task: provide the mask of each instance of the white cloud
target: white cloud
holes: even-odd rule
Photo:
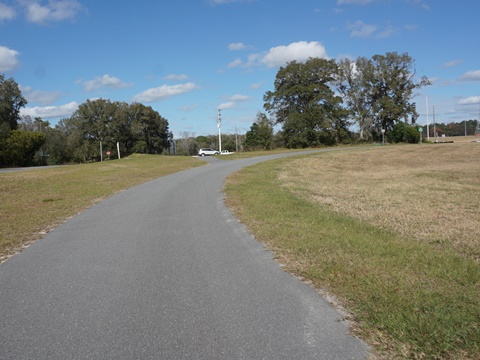
[[[350,36],[353,37],[366,38],[372,36],[374,32],[375,32],[377,28],[373,25],[367,24],[359,20],[355,22],[355,23],[347,25],[348,30],[352,30]]]
[[[265,64],[269,67],[284,66],[287,62],[295,60],[301,62],[305,61],[312,57],[327,58],[326,50],[321,43],[314,41],[311,42],[301,41],[299,42],[292,43],[286,46],[279,46],[271,48],[265,56],[259,60],[261,63]]]
[[[18,59],[17,58],[19,54],[19,52],[15,50],[11,49],[8,48],[4,46],[0,46],[0,72],[5,72],[12,71],[19,63]]]
[[[462,105],[479,104],[480,102],[480,96],[472,96],[465,99],[460,100],[458,103],[458,104]]]
[[[52,0],[46,5],[42,5],[38,2],[31,2],[25,3],[27,14],[27,19],[32,22],[39,24],[43,24],[52,21],[72,20],[83,7],[75,0],[59,0],[61,1]]]
[[[180,81],[188,79],[188,76],[184,74],[171,74],[164,77],[165,80],[176,81]]]
[[[71,102],[65,105],[55,106],[51,106],[39,107],[40,106],[33,107],[26,107],[21,110],[21,116],[30,116],[31,118],[40,117],[43,119],[60,118],[67,117],[71,116],[73,112],[75,112],[78,108],[78,104],[75,102]]]
[[[236,59],[228,64],[228,67],[231,68],[238,67],[242,65],[243,64],[242,60],[237,58],[238,59]]]
[[[27,86],[26,87],[19,85],[19,89],[21,90],[23,96],[27,99],[29,103],[39,103],[43,105],[47,105],[55,102],[60,97],[60,92],[51,92],[39,90],[33,90],[31,87]]]
[[[245,49],[247,47],[242,43],[232,43],[228,45],[229,50],[235,50],[233,51]]]
[[[328,58],[326,51],[322,44],[315,41],[310,42],[300,41],[284,46],[279,46],[271,48],[269,51],[263,54],[250,54],[245,62],[238,58],[231,62],[228,66],[230,68],[240,67],[247,68],[260,65],[266,65],[270,67],[284,66],[286,63],[294,60],[302,63],[310,58],[318,57],[319,58]]]
[[[232,96],[224,98],[228,101],[224,103],[223,103],[218,106],[218,109],[230,109],[235,107],[238,102],[242,102],[251,100],[252,99],[248,96],[239,94],[237,94]]]
[[[229,102],[220,104],[218,107],[218,109],[230,109],[235,107],[235,102],[231,101]]]
[[[159,87],[153,88],[148,89],[134,96],[132,100],[139,102],[151,102],[165,99],[174,96],[189,92],[194,90],[198,88],[198,86],[191,82],[187,82],[189,83],[174,85],[164,85]]]
[[[377,37],[381,38],[385,38],[389,37],[394,34],[399,32],[398,28],[396,28],[392,26],[389,26],[377,35],[379,36]]]
[[[480,81],[480,70],[475,70],[477,71],[470,71],[466,73],[459,78],[460,81]]]
[[[451,61],[450,61],[442,65],[444,66],[441,67],[446,68],[453,67],[458,65],[462,63],[464,61],[462,60],[453,60]]]
[[[236,101],[234,102],[243,101],[247,101],[251,98],[245,95],[244,95],[237,94],[232,96],[228,99],[231,101]]]
[[[81,83],[83,86],[85,91],[90,92],[98,90],[102,88],[106,88],[106,87],[118,89],[119,88],[125,88],[133,85],[123,82],[119,79],[115,77],[106,74],[100,77],[98,75],[95,79],[86,81]]]
[[[261,82],[257,83],[254,83],[250,85],[250,89],[256,90],[257,89],[261,87],[263,83]]]
[[[260,54],[250,54],[248,57],[248,62],[247,60],[246,66],[249,67],[253,66],[257,64],[257,60],[260,58]]]
[[[2,3],[0,3],[0,22],[5,20],[9,20],[13,19],[16,15],[16,13],[14,9]]]

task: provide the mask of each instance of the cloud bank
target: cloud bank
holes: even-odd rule
[[[191,82],[187,82],[189,83],[174,85],[163,85],[159,87],[153,88],[148,89],[138,94],[133,97],[133,101],[138,102],[152,102],[166,99],[171,97],[190,92],[198,88],[198,86]]]

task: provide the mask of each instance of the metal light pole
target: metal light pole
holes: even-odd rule
[[[219,139],[219,151],[221,154],[222,149],[221,144],[221,109],[218,109],[217,125],[218,129]]]

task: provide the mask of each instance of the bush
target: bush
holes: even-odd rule
[[[33,162],[35,154],[45,142],[45,134],[38,132],[31,132],[20,130],[12,130],[7,138],[1,141],[0,161],[2,166],[30,166]]]
[[[396,123],[391,131],[387,133],[387,137],[388,141],[398,143],[419,143],[420,139],[420,134],[416,126],[413,126],[401,121]]]

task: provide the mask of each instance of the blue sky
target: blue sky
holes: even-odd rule
[[[140,102],[153,108],[169,121],[170,127],[177,138],[186,133],[197,136],[216,133],[217,109],[222,109],[222,133],[243,133],[249,129],[259,111],[263,111],[263,94],[272,88],[279,67],[292,60],[302,61],[315,56],[331,59],[367,57],[388,52],[408,53],[415,61],[417,76],[428,76],[434,84],[420,90],[416,98],[420,124],[426,124],[426,100],[428,96],[430,124],[434,106],[437,123],[478,119],[480,108],[480,0],[447,1],[443,0],[142,0],[133,1],[113,0],[0,0],[0,72],[15,79],[29,103],[22,111],[23,115],[39,116],[55,125],[60,118],[69,117],[79,105],[89,99],[105,98],[113,101]]]

